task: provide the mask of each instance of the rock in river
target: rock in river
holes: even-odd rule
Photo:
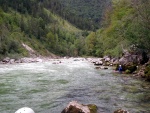
[[[129,113],[129,112],[125,110],[120,109],[115,111],[113,112],[115,113]]]
[[[93,104],[88,105],[84,105],[77,103],[79,102],[73,101],[71,102],[67,105],[67,107],[60,113],[97,113],[97,106]]]

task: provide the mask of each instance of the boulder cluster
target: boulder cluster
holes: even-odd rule
[[[110,57],[108,56],[106,56],[102,58],[88,58],[88,62],[89,61],[95,65],[96,66],[108,66],[112,65],[112,62]]]
[[[88,58],[88,62],[89,61],[94,64],[96,69],[108,69],[108,66],[114,66],[116,71],[117,71],[119,70],[119,66],[123,67],[122,68],[122,72],[126,74],[134,74],[134,76],[145,78],[150,81],[150,63],[149,56],[145,51],[141,50],[127,50],[123,52],[121,57],[117,58],[113,58],[109,56],[106,56],[102,58]]]
[[[40,62],[43,60],[40,58],[26,58],[26,57],[18,59],[12,59],[8,57],[4,58],[4,59],[0,61],[0,64],[8,64],[21,63],[31,63],[36,62]]]
[[[130,74],[134,74],[134,76],[145,78],[150,81],[150,63],[149,56],[146,52],[142,51],[125,51],[122,56],[118,61],[118,64],[116,66],[116,70],[118,69],[119,65],[122,65],[122,70],[125,72],[123,73]]]
[[[96,105],[95,104],[91,104],[87,105],[80,104],[76,101],[71,101],[73,102],[70,102],[67,106],[61,113],[99,113],[97,111],[98,109]],[[115,111],[113,112],[115,113],[130,113],[128,111],[120,109],[119,109]]]

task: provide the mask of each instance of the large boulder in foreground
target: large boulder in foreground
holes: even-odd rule
[[[129,112],[125,110],[120,109],[115,111],[113,112],[115,113],[129,113]]]
[[[83,105],[76,102],[77,101],[73,101],[71,102],[67,105],[67,107],[60,113],[97,113],[97,106],[93,104],[87,105]]]

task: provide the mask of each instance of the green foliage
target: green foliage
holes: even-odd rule
[[[129,46],[133,44],[137,44],[139,48],[144,49],[148,51],[150,50],[150,44],[149,46],[150,40],[150,31],[149,33],[150,25],[150,7],[148,7],[150,4],[150,0],[143,1],[137,0],[113,0],[113,2],[112,7],[108,7],[104,15],[103,28],[102,28],[96,32],[96,36],[98,41],[97,45],[98,44],[102,45],[97,47],[99,48],[95,48],[97,52],[102,51],[102,55],[121,56],[122,50],[127,49],[129,49]]]
[[[88,104],[90,105],[86,105],[89,107],[90,111],[90,113],[97,113],[97,108],[98,110],[97,106],[93,104]]]
[[[93,32],[89,34],[86,39],[86,49],[87,55],[93,55],[94,56],[96,51],[95,50],[95,46],[97,42],[96,36],[97,35]]]
[[[126,69],[128,70],[125,70],[126,75],[127,74],[130,74],[131,73],[130,70]]]
[[[60,1],[63,7],[62,8],[63,12],[62,16],[66,19],[80,28],[86,30],[94,30],[100,27],[100,25],[102,18],[103,13],[106,7],[111,4],[111,0],[57,0]]]
[[[55,41],[55,35],[51,32],[49,32],[46,36],[46,37],[45,41],[48,42],[50,48],[53,49],[54,49],[55,44],[56,42],[55,43],[56,39]]]
[[[126,65],[125,68],[125,70],[130,70],[127,72],[134,73],[132,72],[136,71],[137,68],[135,64],[129,64],[131,65]]]
[[[112,0],[114,4],[110,5],[110,0],[106,1],[107,0],[74,0],[21,0],[1,0],[0,3],[0,57],[18,55],[19,57],[28,55],[27,51],[23,48],[22,43],[26,44],[35,50],[42,55],[50,55],[52,52],[59,55],[64,56],[80,56],[84,55],[95,56],[101,57],[105,55],[116,56],[121,56],[123,48],[128,49],[129,45],[133,44],[137,44],[141,48],[150,51],[150,31],[149,33],[150,25],[150,0]],[[85,29],[84,31],[80,30],[68,23],[68,21],[80,28]],[[102,28],[96,31],[95,31],[100,24]],[[90,32],[86,30],[92,30],[96,32]],[[103,25],[101,22],[103,17]],[[58,15],[62,16],[63,18],[59,17]]]
[[[71,56],[76,56],[84,54],[81,46],[83,46],[82,41],[84,42],[83,40],[82,31],[73,26],[69,23],[57,15],[54,14],[50,11],[53,11],[57,9],[45,9],[50,5],[57,2],[57,1],[52,0],[48,1],[44,1],[42,2],[38,0],[30,1],[32,0],[25,1],[21,1],[23,2],[16,0],[14,2],[15,4],[12,3],[12,1],[7,0],[4,2],[5,1],[0,1],[2,9],[0,11],[0,57],[8,56],[13,57],[27,56],[28,54],[27,50],[22,46],[22,42],[26,44],[42,55],[50,55],[51,53],[52,52],[59,55],[66,56],[66,55]],[[31,5],[35,6],[36,7],[31,7]],[[55,8],[55,6],[50,7]],[[79,38],[76,40],[77,36]],[[82,38],[81,40],[79,39]]]
[[[62,16],[65,19],[72,23],[76,26],[82,29],[91,30],[97,29],[98,28],[100,24],[99,23],[102,19],[103,12],[106,6],[109,5],[111,0],[89,0],[91,1],[83,0],[75,0],[77,1],[71,0],[12,0],[1,0],[0,2],[1,6],[6,12],[10,10],[9,9],[10,7],[16,11],[22,14],[27,14],[37,17],[39,16],[43,18],[45,16],[46,21],[50,21],[46,15],[44,14],[42,10],[43,8],[50,9],[52,13],[55,13]]]

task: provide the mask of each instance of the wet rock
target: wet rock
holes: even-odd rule
[[[80,59],[74,59],[74,61],[80,61]]]
[[[112,61],[113,66],[114,65],[118,65],[119,64],[119,60],[118,59],[114,59],[114,61]]]
[[[15,63],[21,63],[21,61],[22,60],[19,59],[15,60]]]
[[[110,66],[111,62],[111,58],[109,56],[105,56],[105,58],[104,56],[102,60],[103,62],[103,66]]]
[[[96,65],[102,65],[103,63],[102,58],[88,58],[87,60],[92,63]]]
[[[108,67],[106,66],[100,66],[102,67],[97,66],[97,67],[94,68],[97,69],[108,69]]]
[[[141,77],[145,78],[145,75],[144,71],[141,70],[138,74],[138,76],[142,76]]]
[[[10,60],[10,58],[8,57],[5,58],[1,61],[4,63],[8,63]]]
[[[115,111],[113,112],[115,113],[129,113],[129,112],[125,110],[120,109]]]
[[[104,69],[108,69],[108,67],[104,67]]]
[[[138,70],[136,74],[133,75],[135,76],[145,78],[145,68],[142,67],[140,70]]]
[[[95,69],[101,69],[101,67],[95,67]]]
[[[128,63],[128,60],[124,57],[123,57],[119,59],[119,64],[124,65]]]
[[[148,62],[149,58],[147,53],[143,50],[140,49],[136,47],[136,49],[134,49],[131,47],[130,46],[130,50],[127,50],[123,52],[122,56],[119,60],[119,64],[124,65],[128,63],[129,62],[133,62],[131,63],[138,65],[136,64],[140,65],[142,64],[142,65]]]
[[[102,65],[104,63],[101,61],[97,61],[93,64],[96,65]]]
[[[0,60],[0,64],[8,64],[21,63],[30,63],[39,62],[43,62],[43,60],[47,61],[48,59],[47,57],[47,59],[43,57],[44,58],[38,57],[33,58],[27,57],[16,59],[12,59],[8,57],[4,58],[1,62]]]
[[[97,106],[93,104],[87,105],[83,105],[76,102],[77,101],[73,101],[71,102],[67,105],[67,107],[60,113],[97,113]]]
[[[143,68],[144,76],[149,82],[150,80],[150,62],[148,62],[145,66],[145,68]],[[142,71],[142,70],[141,69],[141,71]]]
[[[42,62],[42,59],[36,58],[22,58],[17,62],[24,63],[29,63],[38,62]]]
[[[9,63],[12,64],[16,63],[15,62],[15,59],[10,59]]]
[[[112,59],[110,57],[106,56],[103,58],[105,62],[108,62]]]
[[[105,62],[104,61],[103,66],[110,66],[110,62]]]

